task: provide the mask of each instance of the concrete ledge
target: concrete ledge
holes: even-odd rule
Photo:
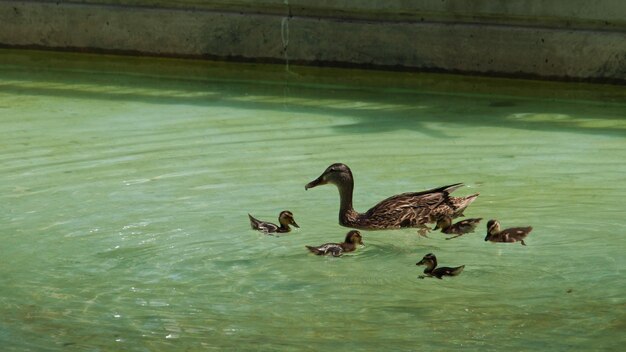
[[[376,21],[354,11],[352,16],[317,16],[309,15],[321,9],[307,9],[309,16],[298,16],[291,10],[280,15],[279,4],[274,0],[267,7],[245,12],[225,11],[219,7],[165,8],[84,3],[0,1],[0,46],[85,51],[264,62],[287,62],[320,65],[368,67],[406,70],[451,72],[472,74],[621,83],[626,83],[626,35],[618,19],[600,30],[591,24],[598,23],[597,13],[584,20],[584,29],[561,28],[553,21],[551,26],[541,26],[539,21],[525,26],[519,22],[513,25],[493,20],[469,21],[447,21],[398,20],[388,16]]]
[[[155,8],[170,8],[219,12],[255,13],[282,16],[335,18],[349,20],[431,22],[499,24],[557,28],[608,30],[617,30],[626,31],[626,4],[621,0],[599,0],[595,1],[583,0],[459,0],[250,0],[70,0],[63,0],[64,3],[106,5]],[[39,2],[59,3],[57,0],[33,0]]]

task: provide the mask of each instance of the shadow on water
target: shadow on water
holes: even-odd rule
[[[623,119],[626,114],[626,101],[606,102],[594,100],[525,97],[496,94],[498,87],[492,87],[492,93],[434,92],[425,87],[420,89],[392,88],[385,86],[354,86],[302,83],[298,77],[287,77],[282,81],[231,80],[217,78],[163,77],[138,73],[64,70],[34,70],[13,67],[0,70],[0,93],[29,96],[52,96],[73,98],[165,104],[234,107],[242,109],[312,113],[353,118],[355,123],[333,127],[342,133],[378,133],[399,130],[414,130],[434,137],[449,138],[447,133],[428,127],[433,123],[450,123],[459,128],[466,126],[502,126],[531,131],[551,131],[626,136],[626,124]],[[615,98],[622,95],[624,88],[616,86]],[[0,111],[12,107],[2,104]]]
[[[574,103],[578,106],[566,106],[572,102],[550,102],[522,101],[518,103],[510,102],[503,103],[498,100],[491,100],[488,96],[475,97],[472,102],[464,101],[451,97],[445,101],[437,100],[433,102],[431,106],[408,116],[401,113],[389,112],[384,115],[374,112],[362,112],[358,114],[356,124],[340,126],[336,127],[346,133],[375,133],[406,129],[416,130],[433,137],[450,138],[448,134],[439,130],[433,130],[428,127],[431,123],[449,123],[450,128],[462,128],[468,126],[474,127],[478,126],[493,127],[504,126],[517,129],[531,131],[552,131],[619,136],[626,136],[626,124],[621,120],[626,112],[624,107],[591,106]],[[449,109],[448,106],[457,106]]]

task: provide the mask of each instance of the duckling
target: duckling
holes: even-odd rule
[[[496,220],[493,219],[488,221],[487,226],[487,234],[484,241],[499,242],[506,242],[511,243],[520,241],[522,245],[526,245],[524,240],[529,234],[533,229],[531,226],[525,227],[518,227],[501,230],[500,223]]]
[[[459,237],[465,234],[470,233],[474,231],[477,225],[483,218],[474,218],[462,220],[452,224],[452,218],[445,216],[447,217],[442,217],[437,220],[437,223],[433,230],[441,229],[441,232],[447,234],[453,234],[457,236],[445,238],[448,240]]]
[[[464,197],[451,197],[450,193],[464,185],[459,183],[419,192],[413,192],[398,194],[381,201],[364,213],[360,213],[354,210],[352,203],[353,199],[354,180],[351,170],[346,164],[336,163],[331,165],[316,179],[305,185],[305,190],[327,184],[333,184],[337,186],[340,198],[339,217],[339,225],[364,230],[378,230],[408,228],[419,228],[420,235],[425,235],[430,229],[425,224],[434,222],[436,218],[443,216],[457,217],[462,216],[463,212],[477,197],[478,193]]]
[[[346,235],[344,243],[326,243],[319,246],[306,246],[311,252],[317,255],[325,255],[329,254],[335,257],[339,257],[345,253],[355,251],[357,244],[364,245],[360,232],[356,230],[350,230]]]
[[[417,277],[423,279],[426,277],[435,277],[441,280],[445,276],[456,276],[460,274],[464,269],[465,265],[460,266],[456,267],[443,267],[437,268],[437,259],[435,255],[430,252],[423,257],[421,261],[417,262],[416,265],[424,265],[427,267],[424,271],[425,276],[421,275]]]
[[[252,215],[248,214],[250,222],[251,228],[262,232],[266,234],[279,233],[286,233],[292,231],[289,225],[293,225],[294,227],[299,228],[299,226],[294,220],[292,212],[286,210],[279,213],[279,220],[280,226],[273,223],[262,221],[255,218]]]

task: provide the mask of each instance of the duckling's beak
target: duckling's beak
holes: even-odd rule
[[[424,263],[424,259],[422,259],[422,260],[416,263],[416,265],[423,265]]]
[[[298,224],[292,219],[291,221],[291,225],[292,225],[297,228],[300,228]]]
[[[488,241],[490,236],[489,233],[485,236],[485,237],[484,241]]]
[[[305,190],[307,190],[311,188],[313,188],[319,185],[323,185],[327,183],[323,178],[323,175],[321,175],[321,176],[305,185]]]
[[[432,231],[438,230],[440,228],[438,224],[436,224],[434,228],[433,227]]]

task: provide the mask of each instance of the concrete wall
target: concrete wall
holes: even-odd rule
[[[204,57],[213,59],[300,63],[320,65],[351,66],[493,75],[626,83],[626,0],[367,0],[180,0],[176,1],[154,0],[0,1],[0,46],[55,49],[186,57]]]

